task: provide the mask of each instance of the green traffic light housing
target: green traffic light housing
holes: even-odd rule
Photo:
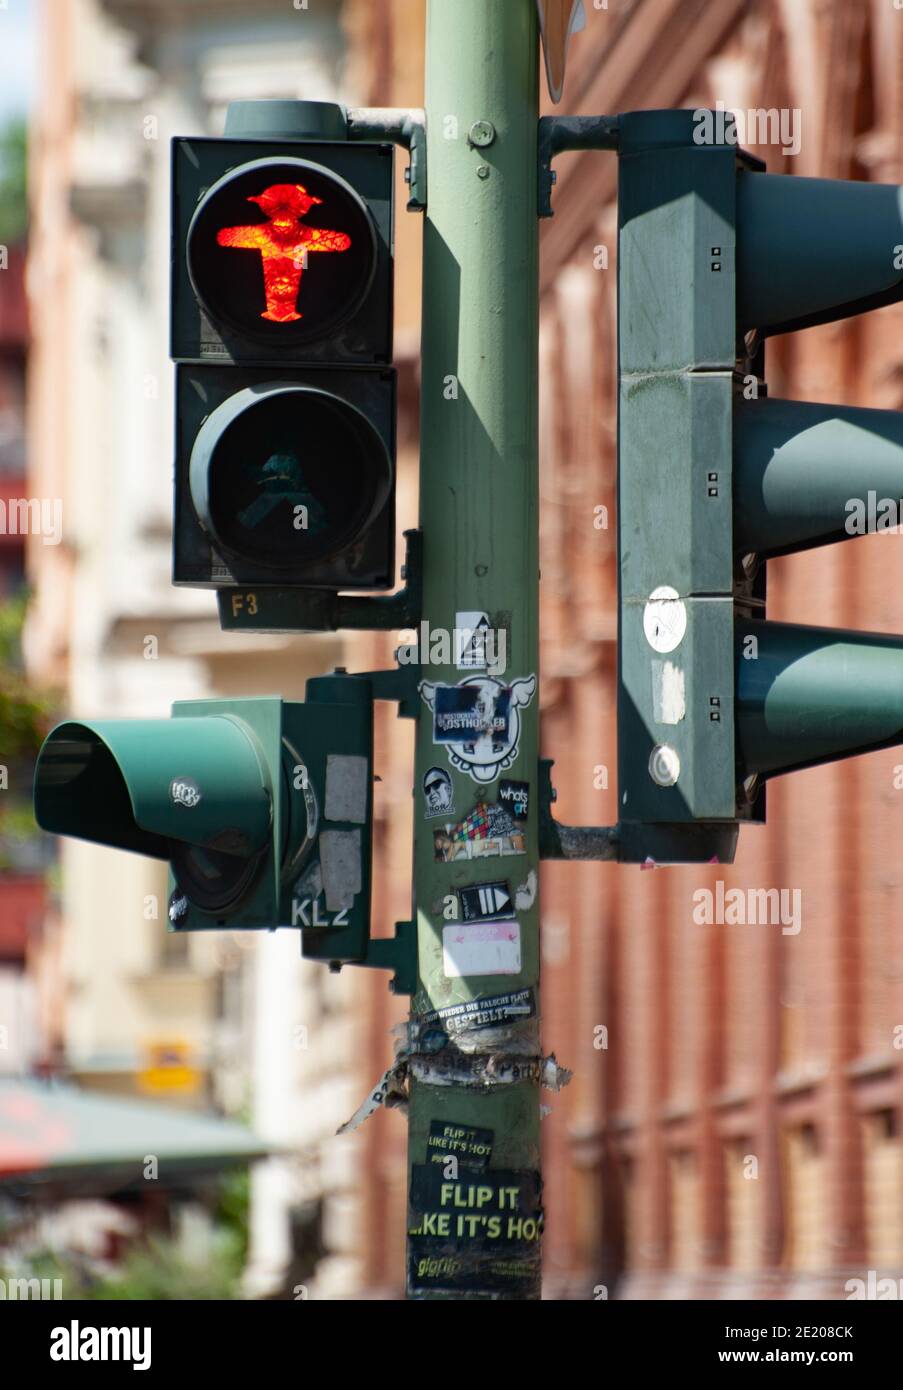
[[[232,103],[222,139],[177,138],[172,145],[171,355],[177,364],[173,583],[227,591],[246,587],[300,590],[387,590],[395,583],[396,376],[392,367],[394,146],[386,141],[351,141],[344,109],[329,103]]]
[[[63,722],[49,734],[40,752],[35,771],[35,815],[43,829],[170,862],[170,924],[176,930],[297,927],[313,933],[312,954],[346,961],[364,957],[369,933],[372,805],[372,690],[367,679],[335,675],[309,680],[304,704],[272,698],[180,702],[173,706],[172,719]]]
[[[618,515],[619,539],[619,857],[684,862],[733,859],[739,823],[765,820],[765,782],[770,776],[903,741],[903,639],[766,621],[767,559],[860,535],[886,498],[903,499],[903,417],[901,413],[769,398],[765,381],[765,341],[770,336],[868,311],[903,300],[903,188],[768,174],[761,163],[738,148],[730,122],[719,139],[708,139],[698,111],[635,112],[619,118],[619,402]]]

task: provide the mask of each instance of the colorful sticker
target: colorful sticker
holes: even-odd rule
[[[441,829],[434,830],[434,857],[439,863],[482,858],[524,854],[526,846],[523,830],[513,815],[500,804],[479,801],[463,819],[456,823],[448,823]]]
[[[536,676],[532,675],[507,684],[488,675],[470,677],[455,685],[422,681],[420,688],[421,696],[433,712],[433,743],[444,747],[451,766],[466,773],[477,783],[487,783],[496,779],[517,757],[521,725],[519,711],[529,705],[536,691]]]
[[[425,816],[429,818],[441,815],[450,815],[454,813],[454,791],[451,777],[446,770],[433,766],[425,773],[422,784],[425,807]]]

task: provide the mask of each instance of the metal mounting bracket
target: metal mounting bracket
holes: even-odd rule
[[[421,109],[363,107],[345,109],[348,139],[389,140],[408,150],[410,155],[409,167],[404,173],[410,190],[407,211],[425,211],[427,204],[427,158],[425,112]]]
[[[559,152],[591,149],[617,151],[619,143],[619,117],[603,116],[549,116],[540,118],[538,124],[538,217],[545,218],[554,216],[551,202],[552,190],[557,177],[552,169],[552,161]]]

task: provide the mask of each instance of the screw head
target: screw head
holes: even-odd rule
[[[468,140],[471,145],[484,148],[492,144],[497,134],[492,123],[487,120],[478,120],[472,124],[468,133]]]
[[[490,169],[488,165],[482,164],[477,169],[477,174],[480,179],[485,180],[489,178],[490,174]]]

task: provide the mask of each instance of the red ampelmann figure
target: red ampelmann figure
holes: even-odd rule
[[[322,199],[309,195],[302,185],[281,184],[269,186],[262,194],[247,199],[259,205],[268,219],[265,223],[221,229],[216,236],[220,246],[257,250],[261,255],[267,308],[260,317],[279,323],[296,321],[302,317],[296,308],[302,273],[308,252],[344,252],[351,246],[351,239],[346,233],[301,225],[300,220],[315,205],[322,203]]]

